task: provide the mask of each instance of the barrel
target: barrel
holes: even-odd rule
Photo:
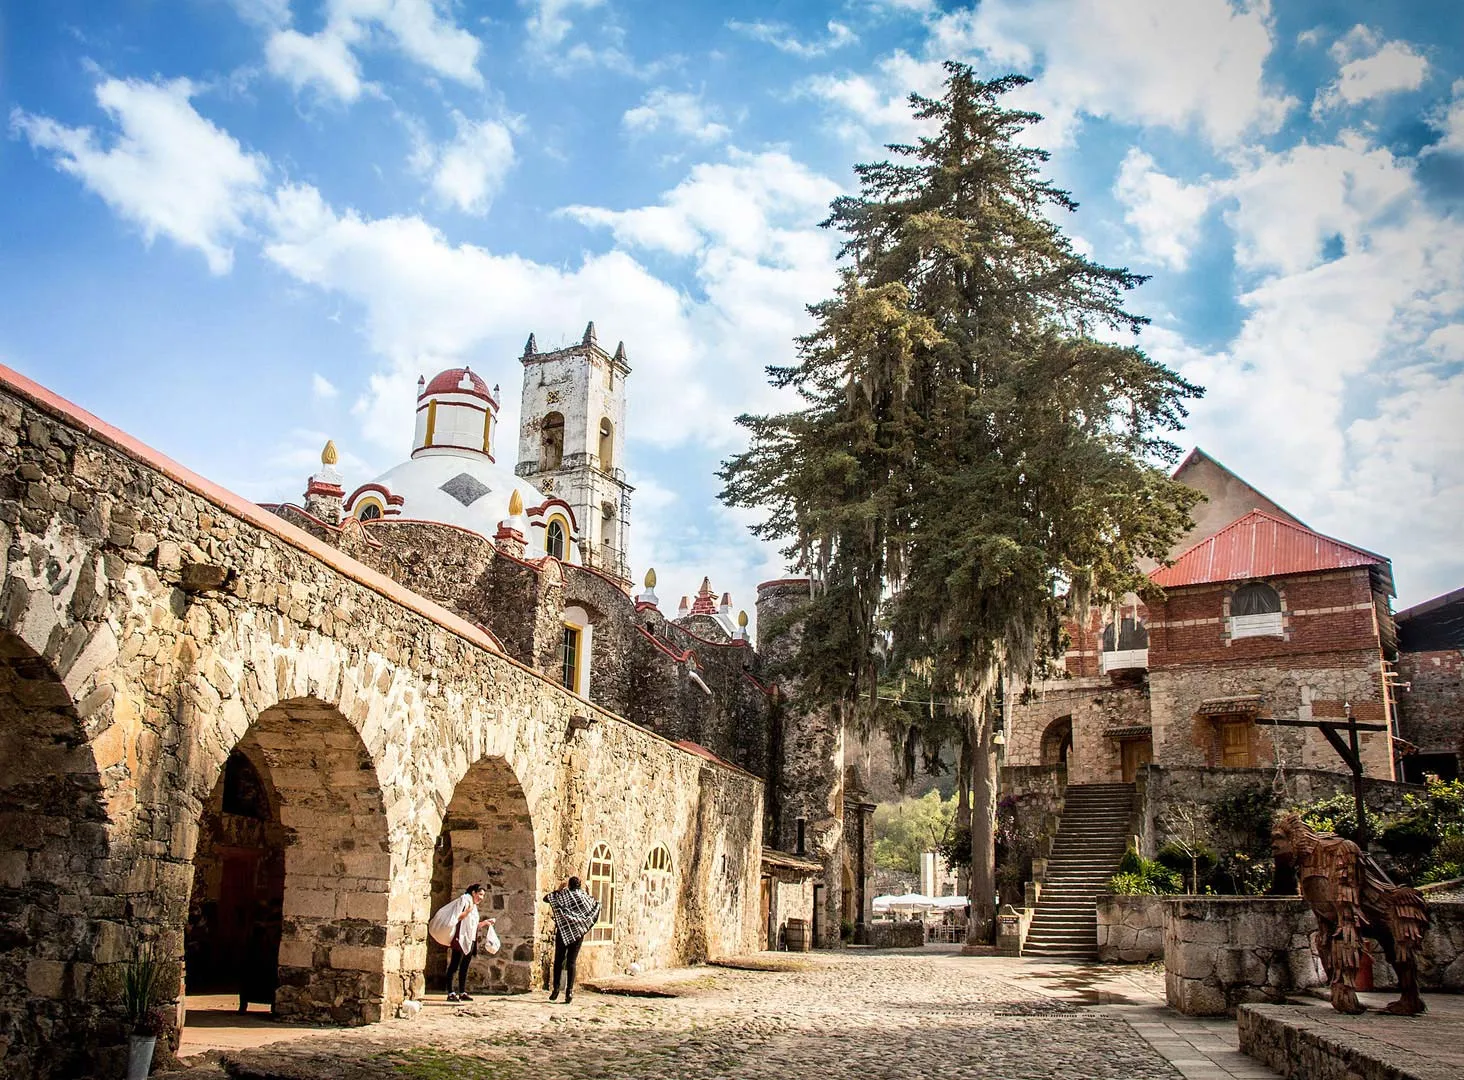
[[[789,918],[786,923],[785,934],[786,948],[790,951],[798,952],[811,950],[812,944],[807,921],[799,918]]]

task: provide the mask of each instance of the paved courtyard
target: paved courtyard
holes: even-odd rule
[[[200,1015],[185,1037],[184,1053],[220,1046],[230,1076],[351,1079],[371,1077],[553,1080],[590,1077],[675,1078],[747,1077],[786,1080],[812,1073],[824,1080],[963,1078],[1125,1080],[1189,1077],[1201,1080],[1275,1075],[1235,1052],[1233,1021],[1194,1022],[1162,1010],[1162,975],[1152,969],[1104,969],[1042,961],[962,957],[953,951],[910,953],[764,954],[761,960],[786,970],[762,971],[710,967],[669,972],[607,989],[671,994],[673,998],[581,991],[570,1006],[549,1003],[543,992],[517,997],[481,997],[467,1006],[451,1006],[434,996],[415,1019],[350,1030],[283,1029],[267,1023],[243,1032]],[[221,1075],[217,1048],[188,1079]],[[245,1045],[278,1037],[288,1040],[252,1048]]]

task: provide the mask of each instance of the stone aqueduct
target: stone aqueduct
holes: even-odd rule
[[[238,497],[217,488],[14,373],[0,369],[0,1042],[0,1075],[64,1076],[123,1040],[112,991],[121,965],[146,941],[164,957],[184,958],[202,823],[234,771],[254,776],[269,806],[281,867],[276,1012],[299,1018],[369,1023],[422,991],[432,894],[484,879],[505,946],[481,976],[493,989],[526,990],[538,977],[548,930],[539,895],[601,848],[613,855],[618,875],[612,940],[585,951],[591,971],[676,963],[756,948],[762,785],[753,775],[692,752],[597,708],[506,657],[489,634]],[[643,859],[661,845],[671,853],[670,902],[638,886]]]

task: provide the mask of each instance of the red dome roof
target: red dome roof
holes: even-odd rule
[[[452,368],[439,373],[426,383],[425,387],[419,394],[419,399],[430,395],[459,393],[468,394],[492,401],[493,399],[488,386],[478,375],[465,368]],[[463,386],[465,377],[470,386]]]

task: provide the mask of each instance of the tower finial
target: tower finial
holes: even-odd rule
[[[749,621],[749,616],[745,610],[741,610],[738,615],[737,622],[739,626],[745,629],[748,625]]]
[[[626,360],[626,354],[623,340],[618,343],[614,355],[615,360],[623,362]]]
[[[646,589],[654,589],[657,582],[656,571],[652,568],[647,571],[644,581]]]
[[[588,321],[581,344],[588,345],[592,345],[597,343],[595,327],[593,321]]]
[[[518,489],[514,489],[509,500],[509,513],[510,517],[517,517],[522,515],[524,511],[523,501],[520,493]]]
[[[538,351],[535,336],[531,331],[527,339],[524,350],[524,356],[536,355]]]
[[[337,448],[333,440],[328,440],[323,449],[321,456],[321,460],[322,464],[330,466],[336,465],[339,459]]]

